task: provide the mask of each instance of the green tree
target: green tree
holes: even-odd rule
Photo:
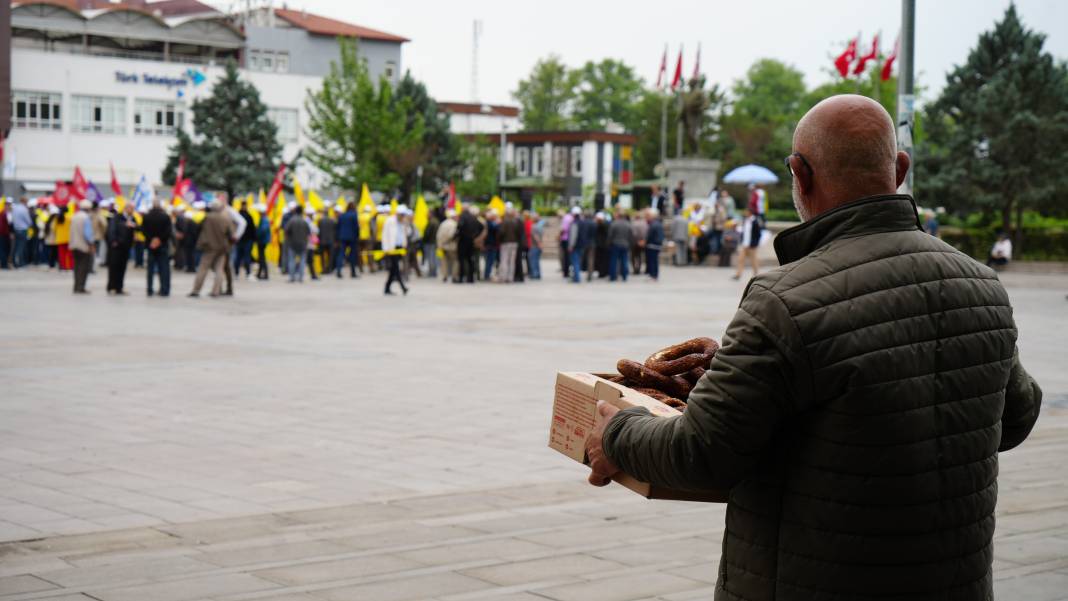
[[[792,144],[792,132],[804,109],[806,89],[801,72],[795,68],[773,59],[760,59],[750,67],[745,77],[733,84],[731,110],[723,119],[723,134],[728,138],[721,146],[723,151],[724,171],[742,164],[757,163],[776,171],[782,180],[787,177],[781,159],[789,154]]]
[[[341,39],[339,60],[333,63],[319,90],[308,94],[305,105],[309,114],[308,135],[313,143],[306,149],[309,161],[327,175],[333,185],[356,192],[365,183],[374,188],[390,190],[397,187],[412,175],[428,155],[428,149],[422,146],[425,131],[424,116],[412,110],[412,98],[404,96],[395,96],[389,82],[383,78],[376,84],[372,81],[364,61],[359,55],[355,41]]]
[[[1068,174],[1063,165],[1068,152],[1068,67],[1043,50],[1045,36],[1025,28],[1012,4],[993,30],[983,33],[965,63],[952,70],[939,98],[930,106],[925,118],[926,140],[917,151],[917,179],[926,198],[958,210],[980,210],[1000,217],[1002,228],[1010,231],[1015,211],[1018,247],[1024,209],[1064,211],[1058,192],[1068,188]]]
[[[253,84],[241,80],[235,62],[229,61],[222,76],[215,84],[209,97],[195,100],[192,105],[194,138],[180,133],[176,144],[170,148],[168,159],[162,174],[163,181],[173,181],[179,160],[185,156],[185,177],[190,178],[202,189],[223,190],[231,199],[239,194],[268,187],[279,164],[282,147],[277,138],[277,128],[267,115],[267,109]]]
[[[424,128],[422,148],[426,151],[424,156],[422,178],[418,183],[422,189],[436,189],[449,179],[455,177],[463,167],[459,138],[451,133],[448,116],[439,112],[437,103],[430,96],[424,84],[411,77],[407,71],[398,84],[395,95],[397,99],[408,99],[411,107],[406,124],[409,129],[416,127],[415,117],[421,116]],[[417,177],[414,174],[401,183],[402,195],[406,195],[416,184]]]
[[[558,56],[552,55],[537,62],[527,79],[521,80],[512,95],[521,107],[523,130],[530,131],[565,130],[573,128],[574,123],[572,119],[573,105],[577,92],[577,77],[575,72],[567,68]]]
[[[464,197],[473,198],[487,199],[497,191],[499,172],[498,148],[489,140],[484,138],[480,138],[474,141],[466,141],[461,139],[459,143],[461,162],[465,167],[456,184],[457,193]]]
[[[576,96],[574,103],[574,122],[578,129],[587,130],[606,130],[610,124],[616,124],[631,132],[638,126],[640,119],[639,103],[643,95],[643,80],[635,74],[634,69],[620,60],[606,59],[598,63],[588,62],[572,76],[577,81]]]

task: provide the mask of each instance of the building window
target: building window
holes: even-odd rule
[[[278,140],[283,144],[292,143],[296,143],[298,139],[299,126],[298,121],[298,110],[286,108],[268,108],[268,118],[277,126],[278,132]]]
[[[275,56],[275,71],[281,73],[289,73],[289,56],[288,52],[277,52]]]
[[[72,131],[82,133],[125,134],[125,107],[126,103],[125,98],[119,97],[85,96],[75,95],[71,98]]]
[[[392,81],[396,72],[396,63],[393,61],[386,61],[384,69],[383,74],[388,80]]]
[[[529,176],[529,148],[518,148],[515,150],[516,162],[516,168],[517,176],[524,177]]]
[[[544,176],[544,148],[539,148],[532,149],[531,167],[533,176]]]
[[[568,173],[568,148],[563,146],[553,147],[552,164],[552,172],[554,177],[560,178],[567,177]]]
[[[573,146],[570,151],[570,163],[571,175],[574,177],[582,177],[582,146]]]
[[[137,99],[135,103],[134,122],[134,134],[174,136],[182,126],[184,117],[183,106],[177,102],[142,99]]]
[[[15,90],[12,94],[12,120],[14,127],[61,130],[61,94],[46,92],[32,92]]]
[[[255,71],[260,71],[260,62],[261,54],[259,50],[250,50],[248,56],[248,69]]]
[[[247,68],[252,71],[288,73],[290,64],[288,51],[254,50],[248,50]]]

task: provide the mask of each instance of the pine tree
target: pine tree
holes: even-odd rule
[[[1011,4],[993,30],[982,34],[966,62],[949,73],[944,90],[925,115],[926,140],[917,151],[918,183],[922,192],[921,202],[945,205],[958,210],[980,210],[1000,217],[1003,229],[1009,232],[1015,211],[1019,247],[1019,230],[1024,209],[1056,210],[1057,191],[1068,187],[1068,173],[1063,162],[1068,153],[1068,69],[1043,50],[1045,35],[1026,29],[1019,19],[1015,6]]]
[[[282,147],[277,138],[277,128],[267,115],[267,109],[254,85],[241,80],[235,63],[229,60],[224,74],[215,84],[209,97],[195,100],[192,106],[194,136],[191,140],[184,132],[180,133],[176,144],[170,150],[167,164],[162,173],[164,181],[173,181],[178,163],[182,156],[186,158],[185,177],[191,178],[201,190],[221,190],[226,192],[229,198],[251,191],[269,187],[279,163]]]

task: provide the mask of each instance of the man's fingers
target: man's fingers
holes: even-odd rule
[[[592,472],[588,479],[589,483],[595,486],[601,487],[605,486],[611,482],[611,478],[595,472]]]
[[[616,408],[603,400],[599,400],[597,403],[597,410],[601,417],[608,417],[612,415],[616,412]]]

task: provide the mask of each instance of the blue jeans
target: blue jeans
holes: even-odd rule
[[[654,279],[658,279],[659,267],[659,259],[660,249],[650,249],[646,248],[646,270],[648,275]]]
[[[251,274],[251,269],[252,261],[251,252],[253,245],[253,240],[249,239],[239,241],[235,246],[234,251],[234,255],[232,263],[234,267],[234,275],[238,275],[243,265],[247,274]]]
[[[12,263],[15,268],[19,268],[28,264],[27,257],[27,230],[14,230],[14,246]]]
[[[0,269],[8,269],[8,261],[10,250],[10,238],[6,235],[0,237]]]
[[[160,295],[165,296],[169,295],[170,291],[170,261],[169,252],[166,246],[162,246],[158,250],[147,250],[147,290],[149,294],[153,294],[153,279],[156,272],[158,272],[160,281]]]
[[[338,243],[335,262],[337,275],[341,274],[344,265],[347,261],[350,267],[351,273],[355,274],[359,259],[358,241],[353,240],[343,240]]]
[[[613,245],[610,249],[610,254],[609,273],[610,281],[616,281],[618,273],[622,276],[623,282],[627,280],[629,264],[629,248],[622,246],[617,246]]]
[[[287,259],[289,280],[303,282],[304,276],[304,266],[306,254],[306,249],[295,249],[287,246],[288,260]]]
[[[427,267],[427,275],[432,278],[436,278],[438,274],[439,260],[437,253],[436,243],[425,242],[422,246],[423,256],[423,260]]]
[[[492,273],[493,268],[498,259],[499,254],[499,250],[495,249],[487,249],[485,252],[485,261],[484,280],[489,281]]]
[[[541,279],[540,261],[542,252],[542,249],[537,247],[533,247],[527,250],[528,274],[531,279]]]
[[[582,258],[585,251],[585,248],[576,247],[570,251],[569,256],[570,265],[571,267],[572,281],[576,283],[580,282],[581,278],[581,270]]]
[[[721,246],[723,232],[714,230],[709,233],[709,254],[714,255],[718,254]]]

